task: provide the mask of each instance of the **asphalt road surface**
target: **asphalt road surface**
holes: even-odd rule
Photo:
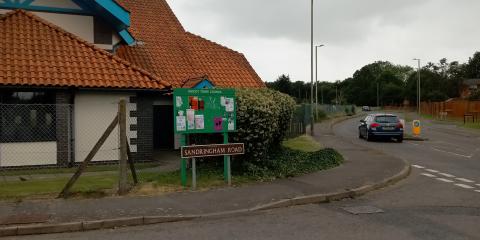
[[[334,130],[336,134],[345,137],[354,143],[405,159],[413,165],[411,176],[398,184],[366,195],[360,198],[326,204],[310,205],[268,211],[240,217],[211,220],[201,220],[186,222],[68,234],[30,236],[14,239],[103,239],[129,240],[138,239],[369,239],[433,239],[480,239],[480,135],[448,125],[426,124],[424,133],[431,140],[424,142],[367,142],[358,138],[357,127],[359,119],[352,119],[336,126]]]

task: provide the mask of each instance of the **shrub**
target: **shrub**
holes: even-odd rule
[[[268,154],[268,150],[274,148],[278,147],[281,142],[284,138],[293,114],[295,106],[295,101],[288,95],[269,89],[247,89],[249,90],[241,89],[237,91],[237,126],[238,132],[232,135],[233,141],[238,142],[245,143],[245,154],[242,162],[248,165],[262,166],[264,160]]]
[[[320,122],[326,119],[327,119],[327,114],[325,113],[326,112],[320,109],[317,110],[317,115],[315,115],[319,117],[316,120],[316,122]]]
[[[314,152],[304,152],[287,148],[279,148],[267,158],[264,165],[260,166],[252,164],[248,164],[245,174],[264,179],[269,179],[293,177],[331,168],[338,166],[343,162],[343,157],[336,151],[332,149],[324,149]]]

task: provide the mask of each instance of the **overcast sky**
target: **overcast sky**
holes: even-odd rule
[[[450,60],[466,61],[475,51],[480,50],[480,0],[315,0],[315,43],[327,45],[319,51],[319,81],[342,80],[351,76],[356,70],[369,63],[379,60],[387,60],[395,63],[416,66],[412,58],[419,57],[425,62],[435,62],[444,57]],[[293,80],[310,81],[310,1],[304,0],[167,0],[187,30],[244,53],[263,81],[272,81],[282,74],[289,74]]]

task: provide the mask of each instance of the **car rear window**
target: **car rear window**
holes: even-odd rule
[[[398,117],[394,116],[379,116],[375,117],[375,122],[380,123],[397,123],[398,121]]]

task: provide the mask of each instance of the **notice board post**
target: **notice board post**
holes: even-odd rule
[[[187,184],[187,160],[191,158],[210,156],[224,156],[224,181],[231,185],[231,160],[230,156],[236,154],[237,149],[228,148],[228,137],[230,132],[236,132],[237,128],[236,123],[236,101],[234,89],[174,89],[174,132],[181,135],[182,156],[181,163],[181,182],[185,188]],[[213,133],[223,134],[223,147],[218,147],[218,144],[214,144],[217,148],[213,149],[205,148],[199,148],[191,149],[186,140],[189,134],[211,134]],[[190,155],[183,150],[185,149],[189,151]],[[243,144],[241,150],[244,151]]]
[[[231,183],[231,165],[230,167],[231,162],[230,155],[225,155],[224,158],[224,179],[228,184],[230,187]],[[225,133],[223,134],[224,138],[224,144],[228,144],[228,133]]]

